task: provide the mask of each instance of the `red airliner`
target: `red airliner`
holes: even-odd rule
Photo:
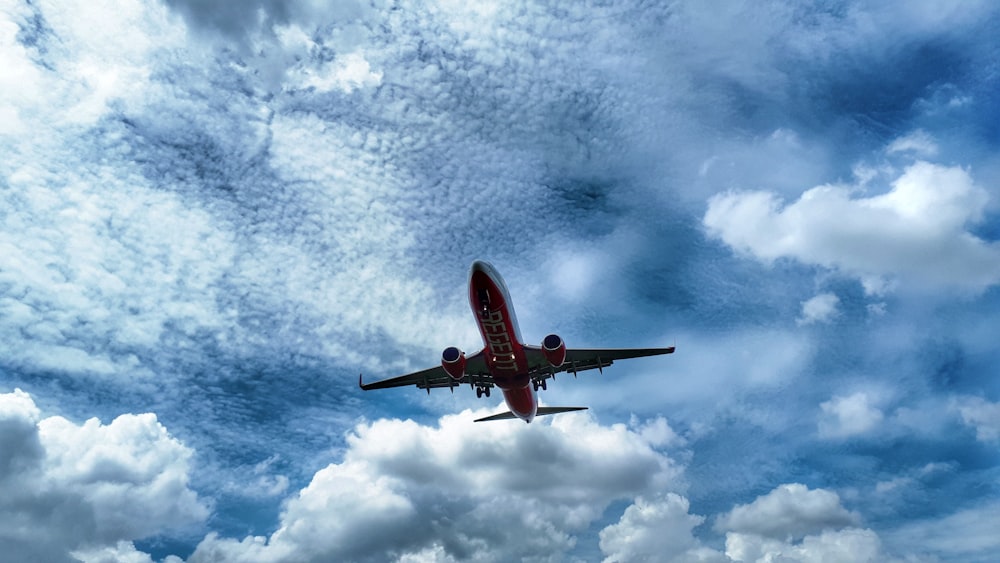
[[[413,385],[421,389],[450,388],[466,383],[476,389],[477,397],[489,397],[492,387],[500,388],[510,411],[475,420],[476,422],[518,418],[529,423],[537,416],[587,409],[587,407],[539,407],[536,395],[538,389],[547,389],[547,380],[562,372],[577,372],[596,368],[602,370],[616,360],[673,353],[676,348],[608,349],[567,349],[562,338],[554,334],[546,335],[540,347],[523,344],[510,297],[504,281],[492,265],[484,261],[475,261],[470,268],[469,297],[484,343],[484,349],[468,357],[456,347],[448,347],[443,351],[440,366],[364,385],[359,375],[360,388],[367,390]]]

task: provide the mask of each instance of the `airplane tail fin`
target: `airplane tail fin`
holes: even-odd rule
[[[541,416],[574,411],[585,410],[589,407],[537,407],[536,416]],[[473,422],[493,421],[498,420],[514,419],[518,417],[509,411],[478,419]]]

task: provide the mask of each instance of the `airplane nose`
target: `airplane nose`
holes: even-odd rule
[[[469,275],[471,279],[475,274],[480,273],[485,275],[492,280],[496,280],[497,276],[496,271],[493,266],[489,262],[481,260],[476,260],[471,264]]]

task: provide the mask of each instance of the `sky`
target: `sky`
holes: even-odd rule
[[[18,561],[159,562],[253,561],[470,562],[994,561],[1000,548],[1000,8],[990,1],[748,2],[357,0],[0,1],[0,551]],[[603,372],[560,377],[539,395],[544,405],[591,407],[533,422],[471,423],[502,408],[499,397],[477,399],[472,391],[358,390],[358,373],[370,381],[436,365],[448,345],[472,353],[482,347],[467,300],[468,267],[476,259],[490,260],[505,277],[527,344],[555,331],[572,347],[677,346],[675,355],[619,362]]]

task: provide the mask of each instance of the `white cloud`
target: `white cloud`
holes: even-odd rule
[[[652,446],[657,447],[667,447],[682,446],[686,445],[687,441],[673,430],[666,419],[659,416],[654,419],[641,423],[636,415],[631,415],[629,426],[637,431],[640,436]]]
[[[966,226],[982,220],[989,194],[974,183],[968,172],[960,168],[917,162],[906,169],[887,194],[857,198],[850,187],[827,185],[809,189],[795,202],[786,205],[773,193],[761,191],[723,194],[712,197],[703,221],[709,232],[739,252],[746,253],[766,262],[786,257],[838,270],[859,278],[873,294],[888,288],[887,282],[895,279],[921,287],[956,287],[978,290],[1000,282],[1000,243],[983,241],[966,230]]]
[[[804,563],[839,561],[866,562],[880,562],[893,560],[882,548],[882,541],[873,530],[859,528],[860,516],[845,509],[836,493],[823,489],[812,489],[800,484],[786,484],[778,487],[747,505],[740,505],[717,519],[715,527],[719,531],[726,531],[726,556],[735,561],[763,563],[782,561],[794,561]]]
[[[128,0],[112,2],[99,0],[88,4],[67,5],[55,2],[20,3],[5,10],[0,18],[0,60],[6,70],[0,80],[0,108],[6,108],[15,121],[0,125],[0,132],[25,132],[30,128],[34,136],[56,134],[55,128],[80,125],[94,125],[108,110],[109,104],[116,102],[131,103],[142,99],[149,83],[149,56],[158,49],[182,44],[183,29],[169,21],[168,12],[162,5]],[[31,48],[16,42],[16,33],[21,28],[41,35],[27,42]],[[33,20],[36,16],[45,23],[46,29],[34,29]],[[102,27],[120,30],[116,33],[93,33]],[[33,59],[43,59],[47,65],[37,65]]]
[[[268,538],[225,539],[211,534],[199,546],[190,561],[253,560],[257,561],[403,558],[416,561],[434,558],[498,562],[548,552],[554,561],[575,545],[574,534],[585,530],[613,500],[659,491],[676,484],[680,469],[641,435],[622,425],[600,426],[587,414],[565,415],[531,425],[472,424],[473,412],[442,417],[437,427],[423,426],[411,421],[383,420],[360,424],[348,437],[348,449],[342,461],[317,472],[309,486],[287,501],[279,529]]]
[[[766,495],[760,496],[750,504],[737,506],[727,513],[720,516],[715,523],[716,530],[766,537],[781,541],[788,541],[829,530],[834,530],[857,525],[859,521],[858,515],[845,509],[836,493],[822,489],[810,489],[805,485],[794,483],[779,486]]]
[[[233,250],[229,236],[219,232],[206,212],[182,206],[176,196],[155,191],[139,179],[132,183],[72,172],[35,172],[23,169],[9,176],[10,186],[21,194],[19,205],[7,213],[3,227],[4,241],[0,243],[0,282],[10,288],[6,296],[0,296],[0,310],[9,321],[0,328],[6,346],[3,352],[8,362],[48,370],[135,375],[136,357],[120,354],[113,359],[109,353],[157,344],[168,325],[190,335],[201,329],[219,329],[226,315],[218,310],[218,281],[230,262]]]
[[[843,507],[837,494],[823,489],[811,489],[799,484],[785,484],[747,505],[738,505],[716,519],[715,530],[726,533],[725,554],[702,545],[691,533],[705,518],[688,513],[688,500],[672,493],[651,499],[639,498],[628,507],[618,522],[607,527],[600,534],[600,547],[606,556],[605,563],[634,561],[775,563],[779,561],[818,563],[836,561],[880,562],[896,560],[883,549],[881,540],[874,530],[858,528],[859,516]],[[907,561],[918,561],[919,557],[909,556]],[[904,549],[907,554],[914,550]]]
[[[326,92],[337,90],[348,93],[360,88],[378,86],[382,79],[382,72],[373,71],[369,63],[361,52],[354,52],[337,58],[333,61],[322,64],[316,69],[306,66],[301,66],[290,72],[285,87],[315,88],[317,92]]]
[[[816,563],[839,562],[866,563],[878,563],[891,560],[883,553],[878,535],[870,529],[848,528],[836,531],[824,531],[817,535],[810,535],[803,538],[801,542],[781,541],[756,535],[737,533],[728,533],[726,539],[726,555],[735,561],[763,563],[779,562]]]
[[[882,411],[874,405],[874,398],[868,392],[858,392],[848,396],[836,396],[827,401],[820,404],[821,413],[818,423],[819,436],[823,438],[839,439],[864,434],[870,431],[884,419]]]
[[[965,397],[955,401],[954,406],[959,412],[964,423],[969,426],[975,428],[977,439],[984,442],[1000,442],[1000,402],[994,403],[979,397]]]
[[[66,372],[133,377],[150,373],[144,365],[148,348],[159,344],[168,327],[189,335],[201,330],[218,330],[226,319],[218,310],[218,282],[232,255],[231,239],[204,210],[165,190],[160,182],[142,176],[134,160],[136,144],[122,139],[121,130],[104,131],[101,126],[113,111],[140,108],[157,88],[149,73],[159,51],[183,45],[184,34],[163,5],[130,1],[57,6],[48,2],[18,3],[0,17],[0,56],[15,69],[16,87],[0,87],[0,107],[9,102],[29,135],[0,138],[0,149],[6,156],[0,164],[0,178],[6,189],[2,203],[4,220],[0,229],[0,312],[0,351],[10,366],[29,372]],[[20,29],[27,37],[21,44],[7,33]],[[114,28],[121,33],[94,33],[101,28]]]
[[[604,528],[600,534],[600,546],[607,562],[625,563],[635,561],[776,563],[780,561],[793,561],[802,563],[859,562],[937,561],[935,555],[953,558],[957,556],[981,556],[996,547],[995,529],[996,525],[995,507],[990,505],[964,511],[942,519],[907,525],[887,534],[894,549],[885,549],[883,539],[874,530],[860,527],[860,515],[845,509],[836,493],[823,489],[812,489],[800,484],[784,484],[746,505],[739,505],[717,518],[714,528],[719,532],[725,532],[725,554],[702,545],[691,532],[704,521],[703,517],[690,514],[688,499],[672,493],[651,498],[640,497],[626,509],[619,521]],[[917,472],[921,474],[938,471],[937,467],[928,466]]]
[[[0,396],[0,440],[4,453],[0,468],[0,519],[5,522],[4,534],[0,538],[0,550],[13,560],[67,560],[71,551],[84,554],[86,560],[107,560],[110,552],[132,552],[130,541],[198,523],[207,518],[208,510],[188,486],[188,464],[193,452],[168,434],[152,414],[120,416],[106,426],[94,418],[79,426],[59,416],[43,418],[29,395],[19,389]],[[134,560],[142,560],[142,553],[127,556]]]
[[[726,561],[722,554],[704,546],[692,535],[692,530],[704,521],[705,517],[689,514],[689,501],[675,493],[649,499],[641,497],[626,509],[617,523],[608,526],[600,532],[600,549],[606,555],[604,563],[623,563],[635,561],[660,561],[667,562],[696,561]]]
[[[153,563],[152,557],[148,554],[137,550],[132,542],[120,541],[116,544],[72,551],[71,555],[84,563]],[[165,563],[171,563],[170,560]]]
[[[838,314],[837,307],[839,303],[839,299],[835,294],[829,293],[822,293],[802,303],[802,315],[797,322],[802,325],[827,322]]]
[[[412,257],[419,229],[411,229],[402,207],[386,203],[397,199],[408,178],[399,171],[372,165],[383,147],[400,144],[402,133],[395,131],[362,131],[348,125],[325,123],[314,116],[277,116],[270,127],[272,161],[283,181],[298,185],[296,197],[319,211],[303,218],[312,233],[321,233],[331,248],[321,258],[308,251],[317,239],[283,236],[259,240],[260,252],[241,256],[241,269],[248,281],[270,277],[270,283],[279,288],[280,306],[292,305],[304,314],[321,318],[323,325],[316,327],[317,343],[325,353],[374,368],[376,360],[343,343],[345,332],[368,339],[381,331],[401,344],[440,350],[449,345],[480,345],[462,287],[466,281],[464,273],[452,280],[455,290],[448,293],[448,307],[439,306],[433,289],[424,279],[411,275]],[[282,264],[280,276],[272,274],[277,256]],[[357,209],[365,209],[363,216],[357,216]]]
[[[923,130],[917,130],[912,133],[898,138],[891,142],[886,150],[889,153],[910,152],[922,157],[932,157],[936,155],[939,149],[933,137]]]
[[[961,509],[942,517],[909,522],[902,525],[896,529],[883,534],[886,543],[904,553],[912,553],[932,555],[946,561],[990,561],[1000,550],[1000,535],[996,534],[1000,526],[1000,503],[994,499],[972,507]]]

